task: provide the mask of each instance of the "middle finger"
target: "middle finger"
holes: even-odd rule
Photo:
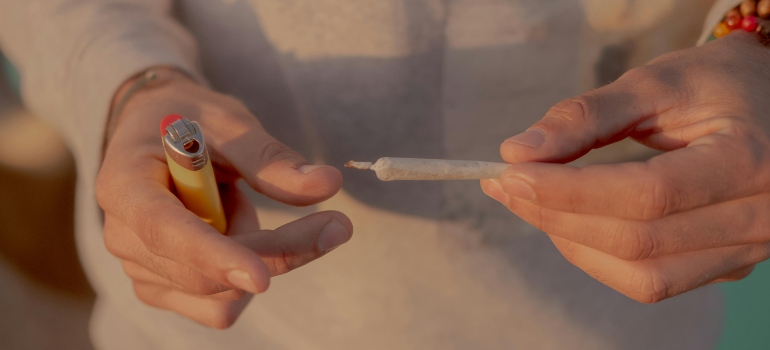
[[[507,206],[513,212],[542,231],[598,250],[625,260],[639,260],[648,258],[712,248],[732,246],[770,241],[770,215],[765,215],[770,209],[770,195],[759,195],[717,204],[667,216],[657,220],[633,220],[599,215],[570,213],[542,207],[523,200],[512,199]]]
[[[174,261],[151,253],[137,235],[125,224],[112,214],[105,212],[105,224],[104,228],[105,244],[111,253],[125,261],[129,261],[147,270],[154,275],[167,281],[165,284],[154,281],[167,287],[173,286],[190,294],[205,295],[211,295],[227,291],[231,289],[208,278],[192,268]],[[136,269],[127,269],[126,273],[136,271]]]

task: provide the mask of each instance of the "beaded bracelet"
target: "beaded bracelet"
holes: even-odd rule
[[[113,106],[107,118],[104,135],[102,149],[102,158],[106,150],[108,141],[111,139],[112,135],[117,127],[118,118],[131,97],[141,90],[161,85],[170,80],[175,74],[186,77],[194,81],[196,79],[184,71],[170,66],[157,66],[148,69],[136,75],[128,80],[131,84],[125,92],[123,92],[120,98]]]
[[[766,20],[770,19],[770,0],[745,0],[740,4],[732,9],[726,14],[722,20],[714,29],[707,42],[723,37],[734,31],[740,30],[759,34],[763,44],[770,44],[770,26],[765,24]]]

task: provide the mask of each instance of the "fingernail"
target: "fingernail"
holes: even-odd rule
[[[260,292],[250,275],[250,274],[242,270],[237,270],[237,269],[229,272],[227,276],[227,280],[232,284],[238,288],[245,291],[255,294],[260,293]]]
[[[324,165],[303,165],[297,168],[297,169],[300,173],[307,174],[312,172],[317,169],[324,167]]]
[[[506,142],[512,142],[531,147],[536,148],[540,146],[545,140],[545,131],[541,129],[537,128],[532,128],[522,133],[512,137],[506,140]]]
[[[535,201],[535,193],[529,184],[522,179],[516,176],[512,176],[504,179],[502,183],[502,187],[508,195],[531,201]]]
[[[484,192],[489,196],[498,201],[504,204],[508,202],[506,193],[504,191],[500,182],[500,180],[496,179],[490,180],[484,180],[485,185],[483,188]]]
[[[333,220],[325,225],[319,236],[317,244],[318,250],[322,252],[328,252],[338,247],[346,242],[350,239],[350,235],[346,227],[337,220]]]

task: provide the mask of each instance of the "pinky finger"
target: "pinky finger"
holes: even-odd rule
[[[715,283],[732,282],[742,280],[749,276],[753,271],[757,264],[754,264],[741,268],[719,278],[709,283]]]
[[[226,329],[232,326],[243,311],[250,301],[253,295],[249,294],[236,301],[222,301],[192,296],[171,288],[140,282],[134,282],[134,290],[137,297],[144,303],[150,306],[174,312],[206,326],[218,329]]]
[[[158,275],[136,263],[123,259],[122,264],[124,271],[134,282],[138,282],[146,284],[153,284],[159,287],[165,287],[180,291],[184,293],[198,298],[225,301],[234,301],[239,299],[244,296],[245,292],[241,290],[235,289],[226,290],[221,292],[210,294],[197,294],[190,291],[178,284],[168,279]]]
[[[549,235],[556,247],[568,261],[599,281],[627,296],[642,303],[654,303],[694,289],[718,279],[728,276],[734,278],[747,273],[744,268],[768,259],[770,255],[770,246],[766,244],[753,244],[718,248],[658,257],[636,261],[626,261],[557,236]]]

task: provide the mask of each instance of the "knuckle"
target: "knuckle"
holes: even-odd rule
[[[636,261],[646,259],[654,255],[656,248],[656,243],[654,240],[654,231],[650,224],[643,222],[634,222],[625,224],[616,231],[611,247],[611,251],[618,258],[629,261]]]
[[[570,122],[578,122],[592,125],[591,121],[594,120],[598,112],[599,105],[597,97],[590,92],[582,95],[564,100],[553,106],[546,114],[546,118],[554,118]]]
[[[627,72],[621,77],[625,84],[632,86],[636,89],[642,91],[656,91],[661,92],[660,96],[666,96],[672,101],[679,101],[691,94],[691,89],[686,82],[689,72],[696,72],[692,67],[686,73],[680,69],[674,68],[669,65],[659,61],[655,64],[650,64],[634,68]]]
[[[545,209],[539,206],[531,208],[534,212],[532,216],[532,220],[531,224],[538,229],[543,232],[551,234],[554,234],[557,227],[557,224],[547,218],[546,215]]]
[[[206,245],[200,244],[189,244],[191,245],[186,245],[184,249],[178,249],[177,252],[178,255],[176,259],[171,259],[177,261],[184,261],[190,275],[195,275],[204,276],[195,268],[204,269],[209,266],[211,266],[211,253]]]
[[[627,222],[621,221],[612,226],[609,231],[606,252],[626,261],[634,261],[647,259],[652,256],[655,249],[655,243],[653,239],[653,232],[648,223],[644,222]]]
[[[639,207],[637,211],[640,219],[647,220],[659,219],[672,212],[675,206],[674,202],[677,198],[675,189],[665,177],[648,172],[645,176],[647,183],[642,188],[642,192],[639,196]]]
[[[659,73],[657,68],[653,65],[644,65],[629,70],[621,76],[622,79],[627,80],[633,83],[638,84],[648,81],[655,78]]]
[[[155,294],[150,292],[143,284],[138,282],[134,282],[133,285],[134,293],[139,300],[143,303],[150,306],[155,307],[159,307],[158,302],[155,297]]]
[[[293,269],[293,264],[291,256],[293,255],[289,247],[281,242],[278,247],[280,254],[269,260],[271,265],[269,265],[273,275],[275,276],[287,273]]]
[[[643,269],[635,271],[631,279],[631,285],[633,290],[626,295],[637,301],[646,304],[652,304],[657,303],[669,297],[670,283],[663,272],[652,268],[650,269]]]
[[[136,266],[126,261],[122,261],[122,268],[124,272],[127,276],[133,280],[138,280],[140,275],[140,274]]]
[[[259,159],[264,162],[267,161],[269,162],[290,159],[296,159],[298,156],[294,151],[287,146],[271,137],[268,137],[259,145],[258,150],[259,155],[260,153]]]
[[[229,302],[225,302],[223,305],[217,306],[215,310],[211,313],[210,317],[206,320],[206,324],[211,327],[217,329],[222,330],[227,329],[233,326],[238,318],[240,313],[233,308]]]
[[[135,218],[138,228],[141,233],[140,236],[145,246],[149,252],[157,256],[165,257],[165,253],[164,249],[165,245],[165,241],[163,235],[164,228],[162,222],[162,216],[165,215],[163,208],[148,208],[138,212]]]

